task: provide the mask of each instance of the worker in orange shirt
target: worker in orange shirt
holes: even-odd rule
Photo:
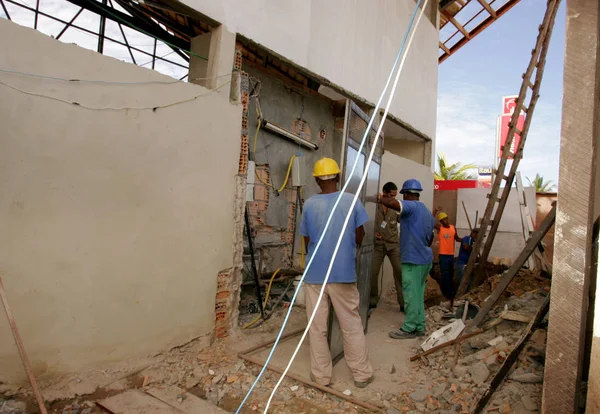
[[[448,215],[444,212],[441,212],[436,216],[440,223],[435,226],[438,231],[439,251],[439,265],[441,277],[441,282],[440,284],[443,295],[450,300],[450,305],[452,308],[455,295],[454,276],[454,262],[455,242],[462,242],[462,240],[458,235],[454,226],[449,223]]]

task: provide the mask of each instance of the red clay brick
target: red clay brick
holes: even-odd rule
[[[269,189],[265,186],[261,184],[255,184],[254,189],[254,199],[258,201],[268,201],[269,199]]]
[[[230,291],[226,290],[228,291],[225,291],[217,292],[216,297],[217,300],[220,300],[229,298],[230,294]]]

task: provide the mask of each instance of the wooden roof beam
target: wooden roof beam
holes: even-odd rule
[[[442,12],[447,19],[462,33],[465,38],[470,39],[471,37],[468,31],[457,21],[450,15],[444,11],[442,11]]]
[[[447,46],[441,42],[439,42],[439,46],[446,54],[450,54],[451,53]]]
[[[487,12],[495,19],[496,17],[496,13],[495,11],[486,0],[478,0],[478,1]]]

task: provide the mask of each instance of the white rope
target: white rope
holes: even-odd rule
[[[369,166],[373,158],[381,132],[389,111],[406,58],[410,49],[411,44],[427,4],[429,0],[425,0],[420,12],[404,53],[393,84],[384,112],[381,122],[379,126],[367,161],[365,165],[365,170],[362,177],[346,218],[332,256],[330,263],[315,306],[308,323],[298,344],[289,362],[280,378],[274,388],[270,396],[264,411],[265,414],[267,413],[275,394],[288,372],[300,349],[319,308],[331,271],[345,232],[359,195],[368,175]]]

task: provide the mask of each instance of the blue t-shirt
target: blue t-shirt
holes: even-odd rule
[[[328,283],[356,283],[356,229],[366,223],[369,219],[366,211],[360,200],[357,200],[343,237],[334,262]],[[328,269],[331,259],[345,220],[350,208],[354,195],[348,193],[344,193],[335,211],[322,243],[305,277],[305,282],[311,284],[322,284]],[[317,243],[321,236],[339,193],[318,194],[310,198],[305,202],[300,226],[300,235],[310,237],[307,262],[311,259]]]
[[[467,263],[469,259],[471,253],[472,252],[465,249],[464,250],[463,244],[466,244],[472,247],[474,243],[474,239],[469,235],[462,238],[457,263]]]
[[[401,262],[409,264],[422,265],[431,264],[433,261],[433,254],[430,245],[433,238],[433,234],[435,219],[424,203],[417,201],[412,201],[402,200],[400,203],[402,207],[400,215],[400,248]]]

